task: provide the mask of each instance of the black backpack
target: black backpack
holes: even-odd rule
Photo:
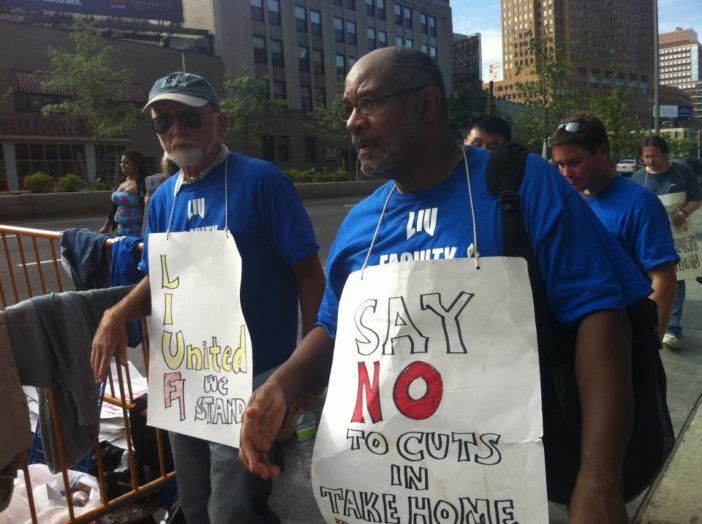
[[[524,257],[527,261],[534,303],[540,361],[545,456],[548,497],[553,502],[568,504],[574,488],[580,465],[581,434],[579,401],[575,375],[575,333],[566,331],[550,313],[546,299],[546,293],[528,235],[521,219],[518,193],[529,152],[518,144],[510,143],[502,146],[492,153],[488,168],[488,187],[501,203],[503,222],[503,255]],[[674,444],[674,435],[666,400],[666,377],[660,356],[658,338],[656,334],[657,312],[655,303],[647,298],[628,307],[627,311],[632,327],[632,372],[634,400],[634,414],[631,437],[625,459],[623,477],[624,501],[633,500],[650,485],[660,471]]]

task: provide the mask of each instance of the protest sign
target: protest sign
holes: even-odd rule
[[[342,295],[329,389],[315,447],[313,466],[313,486],[319,507],[328,523],[376,522],[412,524],[423,522],[482,523],[542,523],[548,520],[542,429],[539,365],[531,288],[524,259],[495,257],[481,259],[480,269],[469,259],[409,262],[371,267],[350,274]]]
[[[223,231],[204,231],[149,235],[149,260],[152,313],[149,319],[149,400],[148,423],[153,426],[232,446],[238,447],[241,418],[252,389],[252,350],[250,337],[240,305],[241,259],[231,233]]]
[[[677,251],[680,258],[676,268],[677,280],[695,280],[700,273],[700,253],[693,226],[689,219],[682,226],[673,226],[671,218],[671,224],[674,242]],[[678,192],[659,196],[668,213],[671,217],[675,216],[687,201],[687,196],[685,192]]]

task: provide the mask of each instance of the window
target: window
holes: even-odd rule
[[[342,18],[334,17],[334,31],[335,41],[339,43],[344,43],[345,39],[344,38],[344,22]]]
[[[372,17],[374,16],[374,0],[366,0],[366,12],[367,16]]]
[[[289,162],[289,136],[278,136],[278,145],[277,149],[278,155],[278,162]]]
[[[295,5],[295,9],[296,27],[298,32],[307,33],[307,19],[306,10],[304,6]]]
[[[409,48],[413,48],[413,40],[411,39],[405,39],[405,47]]]
[[[343,4],[342,0],[333,0],[334,5],[343,6]]]
[[[275,162],[275,152],[274,137],[271,135],[263,135],[262,140],[262,149],[263,159],[271,162]]]
[[[345,56],[341,54],[336,54],[335,60],[337,75],[341,75],[342,76],[346,74]]]
[[[421,33],[427,34],[428,32],[427,15],[423,13],[420,13],[420,29]]]
[[[275,99],[281,99],[286,100],[286,85],[284,81],[279,81],[273,80],[273,95]]]
[[[315,105],[327,106],[326,105],[326,91],[324,87],[320,87],[319,86],[315,87]]]
[[[29,94],[25,93],[14,93],[13,96],[15,112],[20,113],[40,113],[43,107],[49,104],[57,104],[66,100],[66,97],[50,95]]]
[[[312,109],[312,100],[311,87],[308,85],[300,85],[300,93],[301,109],[306,112],[310,112]]]
[[[421,43],[421,51],[426,54],[428,54],[429,53],[428,46],[426,43]]]
[[[402,26],[403,21],[402,20],[402,6],[399,4],[395,4],[394,9],[395,20],[395,24],[398,25]]]
[[[280,0],[268,0],[268,18],[270,24],[279,26],[281,25],[280,4]]]
[[[386,15],[385,12],[385,1],[383,0],[376,0],[376,14],[377,18],[381,20],[385,20]]]
[[[250,0],[250,11],[252,20],[264,21],[263,0]]]
[[[305,73],[310,73],[310,64],[309,47],[305,46],[298,45],[298,51],[299,71]]]
[[[349,70],[352,68],[356,61],[356,58],[351,56],[349,56],[347,60],[347,66]]]
[[[305,160],[309,162],[316,162],[316,141],[314,137],[305,137]]]
[[[403,7],[403,11],[405,23],[405,27],[409,29],[412,29],[412,9],[408,7],[404,6]]]
[[[254,57],[256,63],[261,64],[267,65],[267,58],[266,43],[265,38],[257,35],[253,35],[253,39]]]
[[[116,146],[107,145],[103,146],[96,146],[95,150],[96,156],[97,169],[96,178],[102,178],[108,181],[108,183],[113,183],[119,177],[118,170],[119,160],[125,148],[122,146]],[[50,166],[47,164],[47,171],[50,171]],[[82,151],[78,154],[83,155]]]
[[[395,47],[402,47],[404,42],[404,40],[402,36],[396,36],[395,39]]]
[[[387,34],[385,31],[379,30],[377,34],[377,46],[379,47],[383,47],[387,46]]]
[[[19,178],[35,172],[40,171],[53,177],[65,176],[70,173],[85,177],[86,169],[84,158],[84,145],[30,144],[23,144],[17,143],[15,148],[17,171]],[[116,167],[123,150],[124,146],[102,146],[96,149],[99,176],[110,180],[114,179]]]
[[[310,27],[312,35],[320,36],[322,35],[321,16],[320,12],[315,10],[310,10]]]
[[[312,58],[313,68],[314,74],[320,75],[324,75],[324,68],[323,51],[318,49],[312,49]]]
[[[437,49],[435,46],[431,46],[430,49],[430,57],[436,60],[438,57]]]
[[[352,21],[347,21],[347,40],[348,44],[353,46],[357,45],[356,32],[356,23]]]
[[[372,50],[376,48],[376,33],[374,28],[368,26],[367,31],[367,46],[368,50]]]
[[[436,17],[430,16],[428,17],[429,27],[429,32],[430,36],[435,37],[437,36],[437,22]]]
[[[355,9],[355,0],[346,0],[346,7],[349,9]]]
[[[272,38],[270,42],[271,54],[271,62],[273,66],[284,67],[284,61],[283,48],[282,41],[273,39]]]

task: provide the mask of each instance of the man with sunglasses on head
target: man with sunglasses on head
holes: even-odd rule
[[[155,82],[144,110],[149,112],[152,127],[167,154],[182,169],[157,188],[150,201],[148,226],[140,267],[147,275],[125,299],[104,314],[93,343],[93,369],[98,382],[104,380],[112,355],[116,353],[125,362],[125,322],[149,315],[151,310],[148,258],[149,233],[220,230],[227,227],[232,233],[241,257],[241,306],[252,340],[255,389],[258,375],[285,360],[295,347],[297,336],[297,311],[299,303],[304,333],[311,329],[323,293],[324,277],[317,253],[318,248],[310,220],[294,188],[285,175],[270,163],[230,152],[221,140],[228,123],[226,114],[222,113],[216,92],[204,78],[194,74],[175,72]],[[271,492],[271,482],[250,474],[239,465],[235,448],[176,433],[170,433],[181,505],[189,524],[274,523],[280,520],[266,505]],[[222,296],[212,301],[214,305],[231,297]]]
[[[420,51],[406,48],[382,48],[362,56],[347,75],[341,116],[357,150],[364,174],[392,180],[352,209],[339,230],[327,261],[327,287],[315,328],[301,341],[294,353],[252,396],[242,424],[240,459],[250,471],[267,478],[279,476],[281,470],[266,456],[288,406],[306,393],[323,388],[330,379],[341,296],[363,267],[385,265],[389,270],[401,271],[405,262],[475,257],[477,237],[482,258],[502,255],[502,208],[487,186],[487,167],[491,157],[490,151],[469,147],[466,158],[450,132],[442,74],[434,60]],[[520,211],[546,287],[550,312],[569,330],[577,333],[576,369],[581,397],[582,427],[582,463],[569,508],[572,522],[626,522],[626,511],[622,500],[621,467],[631,419],[630,346],[629,325],[623,308],[650,294],[650,287],[584,203],[552,166],[535,155],[529,155],[519,193]],[[373,471],[373,464],[364,464],[364,471]],[[501,333],[490,334],[497,342]]]
[[[656,303],[658,311],[658,332],[660,341],[666,332],[676,294],[676,279],[675,266],[679,259],[673,240],[667,214],[663,205],[654,194],[624,177],[618,176],[610,165],[608,135],[602,122],[591,114],[579,114],[566,119],[558,127],[550,139],[554,160],[561,173],[583,197],[590,207],[635,263],[643,275],[649,279],[653,292],[650,298]]]

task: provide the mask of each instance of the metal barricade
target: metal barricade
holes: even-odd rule
[[[136,408],[129,368],[117,365],[117,380],[109,370],[103,401],[121,408],[127,444],[127,453],[131,490],[113,499],[107,499],[106,477],[97,426],[93,428],[95,443],[95,456],[102,505],[77,515],[71,496],[68,471],[71,465],[66,463],[63,428],[57,411],[53,389],[48,392],[50,414],[55,432],[59,462],[65,490],[69,516],[68,522],[75,523],[88,522],[137,501],[162,487],[171,478],[175,475],[175,471],[167,471],[164,434],[161,430],[155,429],[159,467],[159,475],[156,479],[140,484],[136,456],[131,434],[130,410]],[[0,225],[0,239],[3,252],[0,258],[0,303],[2,309],[26,299],[51,292],[59,292],[74,288],[71,280],[60,267],[59,246],[60,232]],[[25,450],[18,457],[24,475],[30,512],[33,522],[38,523],[28,465],[28,454]],[[142,318],[142,325],[144,336],[141,346],[148,377],[148,335],[146,323]],[[108,263],[110,260],[110,247],[112,240],[108,239],[106,245]],[[50,431],[49,427],[41,431]]]

